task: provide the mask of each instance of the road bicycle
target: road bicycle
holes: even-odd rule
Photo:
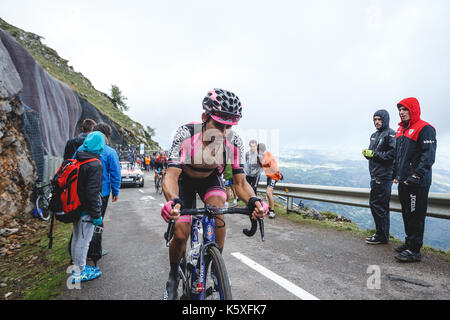
[[[44,185],[40,182],[37,182],[35,186],[35,207],[32,213],[34,217],[35,217],[44,221],[48,221],[50,219],[51,213],[49,209],[49,205],[51,200],[52,194],[52,187],[50,183]]]
[[[180,263],[178,271],[182,285],[179,289],[179,293],[180,300],[232,300],[231,286],[224,260],[215,241],[215,216],[225,214],[242,214],[250,216],[251,226],[250,230],[244,228],[243,233],[247,236],[251,237],[256,233],[258,222],[260,228],[262,242],[264,239],[264,225],[262,217],[257,221],[251,218],[252,213],[246,208],[217,208],[206,204],[205,208],[197,209],[185,209],[181,210],[180,215],[192,215],[190,239],[190,250],[186,252]],[[168,248],[174,232],[175,221],[171,220],[168,225],[167,231],[164,236]]]

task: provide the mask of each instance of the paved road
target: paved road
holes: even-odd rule
[[[273,220],[265,219],[266,242],[261,242],[258,231],[255,237],[249,238],[242,234],[242,229],[250,224],[246,216],[227,216],[227,235],[224,256],[231,282],[234,299],[280,300],[313,299],[450,299],[450,267],[449,262],[425,253],[422,263],[404,264],[396,262],[391,245],[379,246],[367,246],[363,240],[345,232],[320,227],[294,224],[279,217]],[[165,202],[163,196],[155,194],[151,174],[146,174],[144,188],[122,188],[118,202],[109,204],[105,220],[105,230],[103,236],[103,246],[110,252],[98,262],[103,274],[99,279],[81,284],[81,290],[70,290],[65,287],[59,299],[130,299],[161,300],[168,274],[168,250],[165,246],[163,235],[167,226],[160,216],[161,205]]]

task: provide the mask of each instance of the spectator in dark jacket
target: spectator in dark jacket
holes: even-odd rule
[[[101,272],[96,268],[86,265],[86,260],[90,242],[94,231],[95,226],[102,225],[101,206],[102,178],[103,172],[103,168],[100,160],[83,164],[80,168],[77,190],[81,205],[81,217],[78,221],[73,223],[73,236],[71,246],[71,254],[74,267],[72,282],[80,282],[94,279],[100,276]],[[100,132],[92,132],[85,139],[82,146],[76,155],[76,159],[80,161],[85,161],[89,159],[99,159],[105,147],[105,136]]]
[[[398,192],[401,205],[406,237],[404,245],[393,248],[399,253],[395,258],[401,261],[408,262],[420,261],[421,257],[420,250],[423,244],[423,238],[429,191],[432,180],[432,166],[434,163],[437,144],[435,128],[420,118],[421,109],[417,98],[406,98],[397,104],[401,121],[396,134],[396,152],[393,175],[394,183],[398,183]]]
[[[369,168],[371,179],[370,185],[371,189],[370,196],[370,207],[374,220],[376,228],[376,233],[370,237],[366,238],[366,243],[371,244],[387,244],[389,240],[390,217],[389,210],[389,204],[391,196],[392,183],[393,163],[395,155],[395,131],[389,128],[389,113],[385,110],[378,110],[373,117],[374,124],[377,131],[371,135],[370,140],[369,148],[363,150],[363,154],[369,162]]]
[[[84,140],[89,133],[92,132],[93,127],[97,124],[96,123],[95,121],[91,119],[85,119],[82,124],[81,130],[82,132],[77,136],[67,141],[64,152],[64,160],[73,158],[74,155],[77,149],[83,144]]]

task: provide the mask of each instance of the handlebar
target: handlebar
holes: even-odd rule
[[[258,224],[259,223],[261,238],[262,241],[265,241],[264,236],[264,225],[263,218],[258,218],[258,222],[252,218],[252,212],[249,211],[248,208],[218,208],[207,204],[205,208],[195,209],[182,209],[179,215],[203,215],[207,214],[211,217],[218,215],[227,214],[241,214],[248,215],[250,219],[251,225],[251,229],[243,229],[244,234],[249,237],[253,236],[256,232]],[[175,220],[170,220],[166,233],[164,235],[166,242],[166,246],[168,247],[171,240],[174,232]]]

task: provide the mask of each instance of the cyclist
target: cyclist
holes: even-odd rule
[[[256,197],[251,186],[247,183],[244,172],[243,157],[243,146],[241,138],[231,130],[232,125],[237,125],[242,115],[242,107],[239,98],[232,92],[221,89],[215,89],[209,91],[203,100],[202,123],[191,122],[178,128],[169,154],[168,169],[163,185],[164,195],[168,201],[161,211],[161,215],[167,222],[172,219],[176,221],[174,235],[169,248],[170,269],[164,299],[176,299],[179,280],[178,271],[179,262],[184,254],[188,237],[190,233],[191,216],[180,216],[180,209],[187,208],[192,208],[197,193],[204,203],[221,208],[225,207],[226,194],[221,175],[227,162],[231,162],[234,183],[236,192],[239,198],[244,201],[252,212],[252,219],[261,218],[268,210],[268,206]],[[220,252],[223,250],[226,231],[223,215],[216,217],[215,236]]]
[[[161,175],[162,173],[162,178],[164,178],[166,172],[167,166],[168,161],[166,156],[165,156],[164,152],[161,152],[157,157],[155,160],[156,167],[155,168],[155,175],[154,179],[155,185],[157,180],[158,175]]]

